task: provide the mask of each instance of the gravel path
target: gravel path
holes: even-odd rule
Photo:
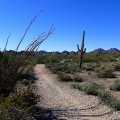
[[[39,64],[37,65],[36,65],[34,70],[36,75],[38,79],[35,84],[35,85],[37,89],[37,94],[41,96],[40,99],[41,99],[39,104],[38,102],[38,105],[46,109],[50,109],[52,112],[52,114],[59,118],[57,119],[60,120],[120,120],[120,112],[117,112],[110,108],[108,106],[101,102],[99,98],[94,96],[88,95],[87,95],[83,92],[79,91],[75,89],[70,88],[70,86],[65,83],[60,82],[58,81],[56,76],[51,73],[43,64]]]

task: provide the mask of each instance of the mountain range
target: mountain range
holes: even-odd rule
[[[60,52],[56,51],[52,52],[49,52],[42,50],[40,51],[35,52],[36,55],[75,55],[79,52],[72,51],[68,52],[70,51],[64,51]],[[88,52],[89,53],[98,53],[102,54],[107,53],[120,53],[120,50],[116,48],[111,48],[107,50],[101,49],[103,48],[99,48],[97,49],[96,49],[92,51]]]

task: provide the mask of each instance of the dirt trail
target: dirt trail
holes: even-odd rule
[[[45,109],[49,109],[51,110],[53,115],[59,118],[57,119],[59,120],[120,120],[120,112],[117,112],[110,108],[108,106],[101,102],[99,98],[94,96],[88,95],[87,95],[83,92],[79,91],[75,89],[70,88],[70,86],[65,83],[60,82],[58,81],[56,76],[51,73],[43,64],[38,64],[40,65],[36,65],[34,70],[36,75],[38,79],[35,84],[35,85],[37,88],[37,94],[41,96],[41,100],[39,104],[38,102],[38,105],[45,108]]]

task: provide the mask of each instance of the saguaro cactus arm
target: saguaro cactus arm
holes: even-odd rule
[[[78,51],[81,51],[78,44],[77,43],[77,47]]]

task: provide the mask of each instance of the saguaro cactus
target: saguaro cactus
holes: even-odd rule
[[[77,47],[79,55],[79,67],[81,70],[82,64],[83,56],[86,51],[86,48],[84,48],[84,41],[85,35],[85,31],[83,31],[82,43],[81,44],[81,50],[78,44],[77,43]]]

